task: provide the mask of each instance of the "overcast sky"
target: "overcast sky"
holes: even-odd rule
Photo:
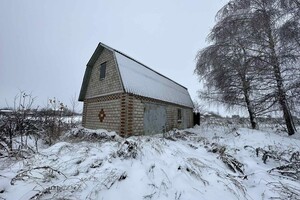
[[[102,42],[121,51],[166,76],[188,88],[192,99],[197,99],[197,91],[200,87],[198,79],[194,74],[195,64],[195,58],[197,51],[208,45],[206,39],[209,32],[214,25],[216,12],[228,1],[224,0],[209,1],[205,0],[192,1],[166,0],[154,0],[150,1],[132,0],[123,1],[112,0],[108,1],[96,0],[81,1],[71,0],[31,0],[27,1],[21,0],[0,0],[0,7],[0,107],[6,106],[6,100],[11,107],[15,96],[20,89],[31,93],[37,97],[35,101],[36,105],[45,106],[48,98],[56,97],[66,104],[70,104],[70,98],[79,93],[86,65],[98,43]]]

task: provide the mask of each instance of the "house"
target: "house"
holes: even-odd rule
[[[193,126],[193,104],[187,89],[181,85],[117,50],[110,47],[100,42],[87,65],[79,97],[79,101],[84,101],[82,125],[87,128],[94,129],[106,129],[110,131],[115,131],[123,136],[150,134],[168,131],[174,128],[183,129]]]

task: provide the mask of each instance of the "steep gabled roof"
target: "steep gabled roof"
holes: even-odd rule
[[[117,66],[119,69],[121,78],[124,88],[125,92],[137,95],[155,99],[176,104],[192,108],[193,104],[189,94],[187,88],[181,85],[161,74],[141,63],[121,52],[106,45],[100,42],[93,55],[88,63],[83,82],[79,98],[79,101],[83,101],[84,99],[89,77],[92,70],[91,69],[100,55],[104,48],[108,49],[114,53],[116,60]]]

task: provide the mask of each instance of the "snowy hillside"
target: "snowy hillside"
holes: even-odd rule
[[[65,135],[62,141],[48,148],[40,149],[38,154],[28,155],[27,159],[12,160],[8,158],[0,158],[0,199],[102,199],[107,200],[112,199],[145,200],[156,199],[189,200],[238,199],[300,199],[300,139],[288,137],[282,133],[256,131],[244,128],[239,129],[207,126],[202,126],[182,131],[176,131],[163,135],[122,138],[115,134],[104,130],[92,131],[81,128],[75,129]]]

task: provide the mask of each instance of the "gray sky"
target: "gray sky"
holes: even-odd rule
[[[98,43],[102,42],[125,53],[175,81],[187,87],[193,99],[197,98],[196,92],[200,86],[197,77],[193,73],[195,66],[195,58],[197,51],[207,45],[206,38],[210,30],[215,25],[215,13],[228,1],[224,0],[209,1],[205,0],[195,1],[163,0],[165,1],[154,0],[150,1],[132,0],[125,1],[117,0],[104,1],[100,0],[79,1],[75,0],[31,0],[27,1],[21,0],[0,0],[0,7],[0,100],[0,107],[6,106],[6,100],[11,107],[15,96],[20,89],[31,93],[38,98],[35,101],[36,105],[45,106],[48,98],[55,97],[69,105],[71,96],[79,93],[86,65]]]

